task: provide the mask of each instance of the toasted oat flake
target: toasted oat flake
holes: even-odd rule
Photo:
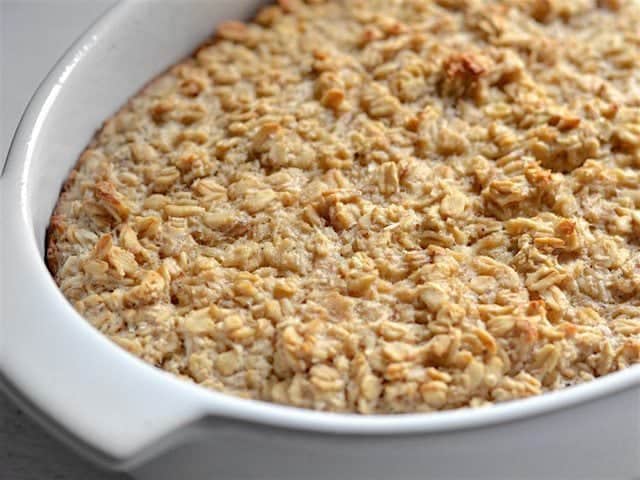
[[[522,398],[584,382],[640,362],[640,5],[632,1],[505,0],[501,1],[356,0],[286,1],[262,9],[255,23],[227,22],[219,27],[215,40],[156,80],[106,123],[82,156],[63,190],[49,227],[47,262],[64,294],[88,321],[119,345],[157,367],[211,388],[241,396],[321,410],[390,413],[441,410]]]

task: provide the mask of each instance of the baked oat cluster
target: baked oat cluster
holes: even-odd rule
[[[72,172],[50,223],[47,258],[58,285],[77,310],[113,341],[149,363],[204,386],[240,396],[321,410],[371,413],[428,411],[486,404],[534,395],[592,379],[640,362],[640,6],[634,2],[571,0],[365,0],[319,1],[283,0],[260,11],[253,23],[228,22],[220,25],[215,39],[148,86],[104,126]]]

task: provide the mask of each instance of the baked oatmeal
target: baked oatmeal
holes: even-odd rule
[[[206,387],[240,396],[320,410],[377,413],[428,411],[486,404],[535,395],[599,377],[640,362],[640,5],[616,0],[438,0],[367,0],[319,1],[283,0],[260,11],[252,23],[226,22],[219,26],[215,38],[148,86],[103,126],[69,177],[50,223],[47,262],[65,296],[90,323],[120,346],[155,366]]]

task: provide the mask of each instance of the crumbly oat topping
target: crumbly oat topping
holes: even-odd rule
[[[640,6],[625,1],[521,0],[490,2],[475,0],[369,0],[319,1],[283,0],[260,11],[254,23],[226,22],[219,27],[215,40],[156,80],[105,125],[73,170],[51,221],[47,260],[63,293],[93,325],[119,345],[152,364],[204,386],[241,396],[321,410],[369,413],[426,411],[481,405],[539,394],[619,370],[640,361]]]

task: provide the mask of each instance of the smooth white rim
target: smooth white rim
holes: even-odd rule
[[[185,404],[197,411],[195,417],[217,416],[279,428],[329,434],[368,435],[393,435],[427,433],[482,427],[548,413],[582,403],[592,401],[625,389],[640,385],[640,364],[587,383],[531,398],[504,403],[481,409],[463,409],[431,413],[365,416],[357,414],[326,413],[237,398],[189,384],[167,373],[148,365],[115,345],[91,326],[69,306],[69,315],[73,315],[79,329],[89,329],[94,341],[109,345],[111,355],[125,357],[130,371],[164,382],[167,390],[185,399]],[[34,235],[26,188],[31,160],[30,144],[37,141],[38,130],[47,117],[47,103],[63,83],[59,80],[64,75],[73,75],[73,69],[90,53],[92,41],[103,36],[95,34],[109,28],[110,22],[124,12],[127,3],[121,3],[109,11],[80,38],[57,63],[41,84],[27,108],[14,137],[8,156],[4,181],[11,184],[11,189],[19,193],[19,197],[5,198],[3,209],[18,209],[20,225],[16,224],[17,230],[8,230],[2,235],[27,234],[26,239],[9,238],[4,241],[22,245],[17,253],[26,257],[40,256]],[[67,302],[50,276],[44,261],[40,261],[32,275],[48,277],[47,296],[52,295],[56,302]],[[9,272],[1,271],[0,275],[4,282],[10,281]],[[15,372],[5,370],[5,375],[10,382]],[[18,391],[22,395],[29,399],[29,391]]]

